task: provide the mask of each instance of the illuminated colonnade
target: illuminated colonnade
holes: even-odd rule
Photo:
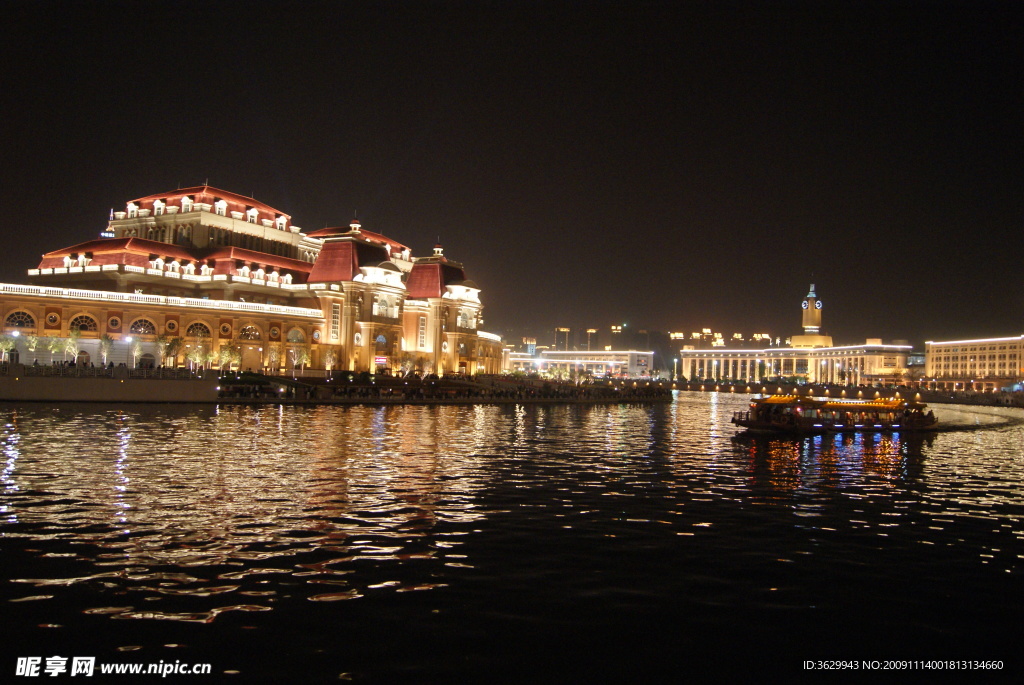
[[[858,384],[894,379],[905,374],[910,346],[869,344],[855,346],[814,348],[810,349],[786,348],[772,348],[757,350],[701,350],[683,349],[679,351],[681,375],[691,380],[705,380],[751,382],[779,379],[797,379],[811,383]]]

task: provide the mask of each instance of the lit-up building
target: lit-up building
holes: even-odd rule
[[[285,369],[491,373],[502,371],[501,337],[480,330],[482,307],[479,285],[467,279],[462,265],[447,258],[439,244],[429,256],[414,257],[408,247],[388,237],[363,229],[359,222],[303,233],[284,213],[246,196],[200,185],[128,201],[124,211],[113,212],[102,237],[46,253],[37,267],[27,272],[32,285],[0,284],[0,296],[5,334],[14,336],[13,359],[28,363],[70,358],[88,364],[112,363],[133,366],[214,366],[276,373]]]
[[[1020,336],[950,341],[926,341],[925,346],[925,362],[924,377],[917,380],[918,384],[933,389],[956,390],[980,390],[1019,389],[1024,375],[1024,335]]]
[[[571,329],[566,327],[557,327],[555,330],[555,338],[554,349],[558,350],[567,351],[571,349],[570,335]]]
[[[653,366],[654,351],[623,351],[603,350],[575,351],[543,350],[536,354],[512,353],[509,357],[509,364],[512,371],[517,371],[563,377],[576,376],[611,377],[628,377],[632,378],[649,377]]]
[[[761,349],[736,349],[714,346],[710,349],[695,349],[695,345],[686,345],[679,352],[680,375],[692,381],[701,380],[744,382],[764,382],[782,379],[819,383],[864,384],[901,382],[907,372],[907,359],[912,347],[905,345],[884,345],[880,339],[868,339],[863,345],[833,346],[831,337],[821,333],[823,303],[812,284],[807,295],[801,303],[803,334],[791,337],[791,347],[772,347]]]

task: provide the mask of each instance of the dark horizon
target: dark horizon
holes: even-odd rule
[[[365,228],[395,238],[424,256],[438,239],[483,290],[485,328],[605,327],[622,322],[654,330],[799,333],[799,303],[813,281],[824,303],[824,330],[842,344],[874,337],[920,341],[1020,334],[1024,299],[1016,277],[1017,237],[1024,212],[1021,131],[1021,5],[1005,3],[659,3],[464,2],[256,4],[242,13],[234,4],[13,2],[7,6],[4,174],[0,205],[12,221],[0,281],[22,283],[43,252],[89,240],[105,227],[108,212],[137,197],[203,183],[250,196],[289,214],[305,231],[347,223],[356,211]]]

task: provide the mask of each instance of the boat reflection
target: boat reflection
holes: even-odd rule
[[[810,487],[841,487],[846,482],[862,482],[865,477],[873,477],[891,485],[906,485],[920,478],[925,449],[931,447],[935,438],[934,434],[911,433],[890,433],[886,434],[864,433],[829,434],[801,437],[786,437],[743,432],[733,437],[733,444],[744,453],[748,462],[753,483],[783,491],[792,491]]]

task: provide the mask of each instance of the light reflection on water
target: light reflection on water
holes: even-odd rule
[[[1007,409],[936,407],[945,426],[974,428],[929,436],[859,435],[790,440],[736,435],[728,418],[748,402],[745,396],[683,393],[671,405],[563,406],[148,408],[124,412],[102,407],[4,409],[0,550],[8,560],[3,600],[16,607],[27,646],[52,640],[39,624],[105,635],[112,650],[129,638],[122,625],[206,624],[224,643],[246,648],[258,630],[275,637],[265,650],[320,656],[322,667],[388,681],[405,673],[461,675],[492,666],[522,635],[500,637],[513,624],[534,635],[576,635],[581,656],[591,642],[630,642],[633,629],[671,614],[677,630],[697,640],[755,619],[788,622],[814,636],[819,615],[859,626],[872,621],[878,608],[902,604],[907,629],[931,639],[960,639],[960,615],[935,615],[952,579],[973,586],[974,611],[990,618],[1008,600],[1003,582],[1020,574],[1024,428],[1019,413]],[[378,664],[378,646],[355,640],[354,654],[310,636],[386,626],[395,619],[410,631],[398,655]],[[237,656],[193,635],[190,649],[227,669],[239,667]],[[468,650],[476,655],[460,672],[452,658]],[[436,629],[452,642],[422,641]],[[434,598],[426,611],[413,596]],[[152,636],[145,647],[154,653],[160,640]]]

